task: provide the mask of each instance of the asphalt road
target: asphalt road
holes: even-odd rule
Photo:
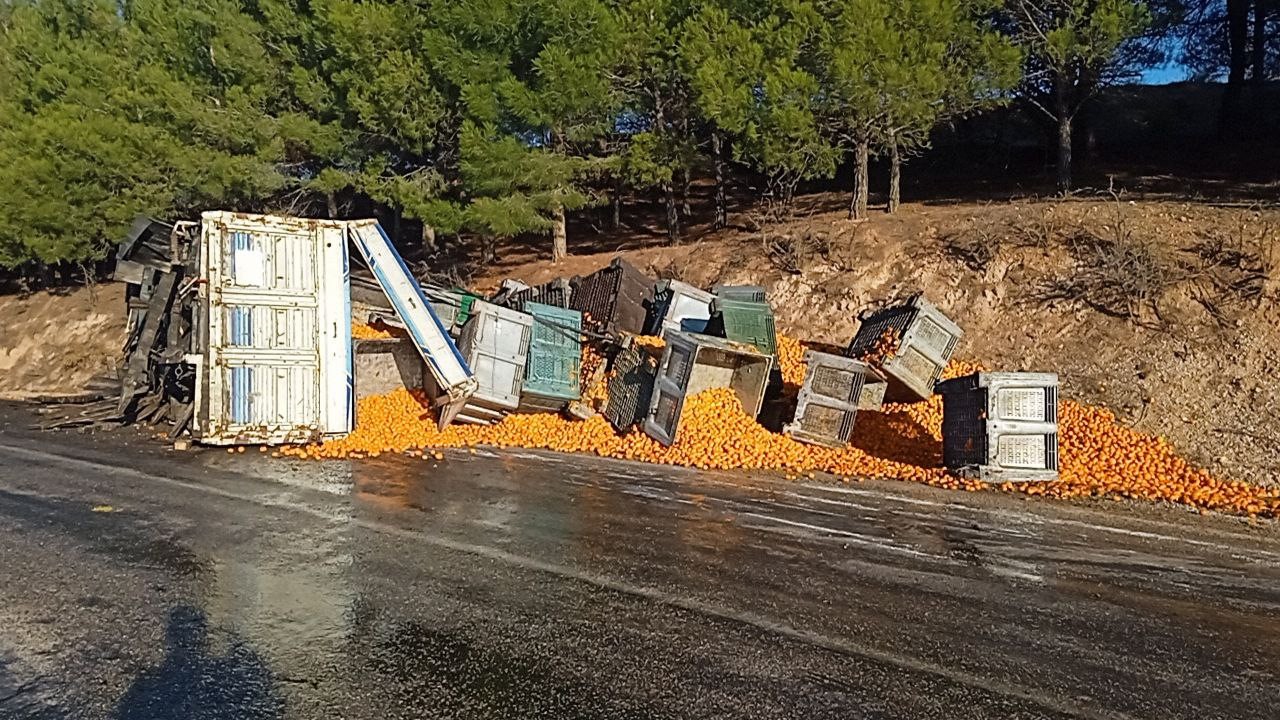
[[[212,451],[177,453],[132,434],[33,433],[25,410],[0,406],[0,718],[236,719],[301,718],[1108,718],[1275,719],[1280,705],[1280,537],[1275,528],[1166,510],[1057,504],[991,494],[954,494],[901,484],[836,485],[699,473],[569,457],[452,453],[442,462],[397,458],[318,464]]]

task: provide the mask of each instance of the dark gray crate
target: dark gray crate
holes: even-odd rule
[[[752,345],[766,355],[777,356],[777,336],[774,314],[768,303],[742,300],[735,300],[716,297],[711,304],[711,317],[704,330],[705,334],[721,337],[734,341]]]
[[[863,318],[857,332],[846,353],[850,357],[866,359],[879,367],[889,381],[885,399],[894,402],[919,402],[931,396],[963,333],[959,327],[934,306],[917,295],[904,304],[882,309]],[[897,338],[897,349],[890,358],[882,359],[871,357],[886,332]]]
[[[517,286],[502,289],[489,300],[491,303],[523,312],[528,312],[527,303],[535,303],[565,309],[570,308],[572,293],[572,288],[569,279],[559,278],[540,285],[521,288]]]
[[[608,397],[604,414],[617,431],[624,432],[644,420],[650,406],[658,363],[656,359],[642,348],[631,346],[620,351],[613,361],[613,374],[608,383]]]
[[[942,382],[937,386],[944,402],[943,433],[944,464],[959,475],[995,482],[1051,481],[1057,479],[1059,467],[1057,417],[1058,411],[1058,377],[1051,373],[978,373]]]
[[[799,393],[794,420],[783,428],[784,433],[799,441],[833,447],[844,446],[851,439],[858,410],[863,398],[867,377],[875,378],[874,370],[862,361],[808,350],[805,354],[806,374]]]
[[[764,287],[752,285],[714,285],[711,290],[712,294],[721,299],[763,303],[767,301],[767,294]]]
[[[609,266],[587,276],[576,277],[570,281],[571,289],[570,308],[583,313],[584,327],[593,332],[618,337],[625,333],[638,335],[644,333],[648,314],[651,310],[654,297],[654,281],[632,265],[620,258],[615,258]]]

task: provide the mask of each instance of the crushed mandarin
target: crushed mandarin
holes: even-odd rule
[[[1060,478],[1054,482],[990,484],[954,476],[942,468],[942,403],[939,395],[919,404],[887,404],[881,412],[860,412],[853,444],[838,449],[808,445],[767,430],[745,412],[732,390],[716,387],[686,399],[674,444],[666,448],[636,428],[619,436],[602,416],[577,421],[554,414],[516,414],[490,426],[452,425],[438,430],[427,398],[419,391],[400,390],[359,400],[357,429],[343,439],[281,450],[284,455],[306,458],[360,458],[395,452],[439,460],[440,449],[483,446],[543,449],[705,469],[773,470],[795,479],[823,472],[845,478],[891,478],[960,490],[994,489],[1055,498],[1105,497],[1177,503],[1203,511],[1216,510],[1254,517],[1280,517],[1280,490],[1216,478],[1183,459],[1167,441],[1123,426],[1109,410],[1068,401],[1061,402],[1059,416]],[[804,380],[803,345],[789,337],[778,336],[778,362],[786,383],[795,386]],[[943,377],[963,376],[983,369],[971,363],[952,361]],[[586,357],[583,365],[597,367],[601,359]]]

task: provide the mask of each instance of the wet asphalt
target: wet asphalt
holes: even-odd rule
[[[958,494],[893,483],[836,484],[707,473],[536,453],[449,453],[443,462],[390,457],[354,462],[311,463],[216,451],[177,453],[132,432],[92,434],[31,432],[28,410],[0,405],[0,718],[236,719],[303,718],[1114,718],[1275,719],[1280,705],[1280,536],[1275,527],[1151,508],[1051,503],[995,494]]]

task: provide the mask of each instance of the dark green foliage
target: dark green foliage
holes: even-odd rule
[[[1138,26],[1128,0],[1108,0],[1042,44],[1031,42],[1011,15],[1000,16],[986,0],[237,0],[7,0],[0,10],[0,268],[87,261],[105,256],[138,212],[178,219],[212,207],[345,217],[375,213],[419,221],[441,236],[551,234],[557,256],[567,248],[565,212],[587,207],[626,188],[662,194],[671,239],[678,237],[691,177],[714,168],[722,224],[725,170],[731,161],[765,176],[772,200],[785,208],[800,180],[832,176],[840,159],[854,149],[860,158],[889,145],[904,154],[920,149],[939,121],[1003,97],[1019,58],[1008,38],[1018,42],[1032,71],[1059,62],[1113,62],[1115,46]],[[1007,35],[996,35],[992,20],[1002,17]]]

